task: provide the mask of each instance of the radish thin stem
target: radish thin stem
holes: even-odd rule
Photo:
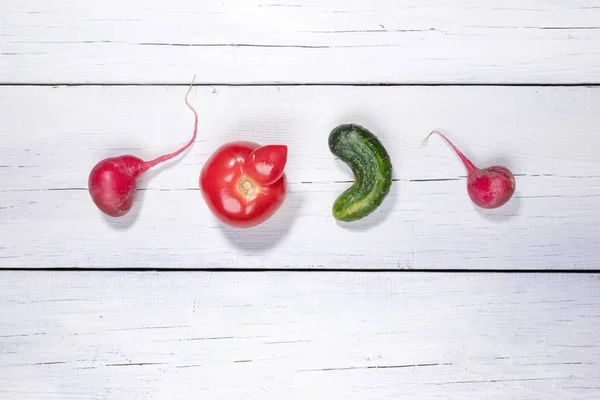
[[[428,141],[429,137],[435,133],[442,137],[442,138],[456,153],[463,163],[466,168],[468,173],[473,173],[477,169],[473,163],[443,134],[441,132],[434,130],[424,139],[424,145]]]
[[[189,104],[188,100],[188,96],[191,90],[195,80],[195,75],[186,93],[185,98],[185,102],[188,107],[194,114],[195,119],[194,126],[193,135],[190,141],[184,146],[178,150],[174,152],[158,157],[155,159],[144,163],[144,170],[147,170],[155,166],[160,163],[164,162],[173,158],[177,156],[190,147],[194,142],[196,138],[197,134],[198,116],[196,110]]]

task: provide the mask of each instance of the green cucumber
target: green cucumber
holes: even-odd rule
[[[332,130],[328,140],[330,151],[352,169],[355,178],[354,183],[335,200],[332,210],[334,218],[341,221],[355,221],[365,217],[379,207],[390,190],[392,182],[392,164],[388,153],[377,137],[361,126],[354,124],[343,124]]]

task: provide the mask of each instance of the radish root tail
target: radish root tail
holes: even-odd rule
[[[423,141],[423,146],[427,145],[428,143],[429,138],[434,134],[437,134],[443,137],[442,133],[436,130],[432,130]]]
[[[431,135],[436,134],[440,136],[455,152],[463,163],[468,172],[472,172],[477,169],[475,165],[442,133],[436,130],[432,130],[429,134],[424,140],[423,143],[426,144]]]
[[[144,164],[146,170],[150,169],[160,163],[164,162],[173,158],[177,156],[189,148],[193,144],[197,137],[198,115],[196,111],[193,106],[189,103],[188,98],[189,93],[190,93],[196,78],[196,74],[194,77],[188,89],[184,98],[185,103],[189,109],[193,112],[195,120],[194,123],[194,128],[192,137],[186,145],[182,147],[178,150],[174,152],[160,156],[153,160],[149,161]]]
[[[425,147],[426,143],[424,142],[419,146],[418,147],[414,147],[407,145],[405,141],[400,137],[399,138],[401,142],[402,142],[404,146],[410,149],[416,150],[421,149],[424,147]]]

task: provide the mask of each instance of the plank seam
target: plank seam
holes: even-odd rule
[[[483,273],[506,274],[587,274],[589,275],[600,274],[600,269],[421,269],[414,268],[410,269],[368,269],[336,268],[321,268],[317,269],[305,268],[194,268],[177,268],[171,267],[162,269],[152,268],[134,268],[118,267],[114,268],[102,267],[79,268],[75,267],[53,267],[45,268],[39,267],[33,268],[19,267],[5,268],[0,268],[0,273],[3,271],[16,271],[39,272],[43,271],[78,272],[225,272],[258,273],[279,273],[283,272],[298,273],[313,273],[317,272],[326,273],[348,272],[367,273],[387,273],[391,272],[398,273],[462,273],[476,274]]]
[[[464,83],[449,82],[445,83],[441,82],[406,83],[400,82],[395,83],[377,82],[341,82],[337,83],[317,82],[275,82],[251,83],[195,82],[194,87],[301,87],[305,86],[328,87],[445,87],[554,87],[576,87],[593,88],[600,87],[600,82],[575,82],[541,83]],[[55,83],[17,82],[0,82],[0,87],[83,87],[87,86],[92,87],[177,87],[188,87],[190,83],[152,83],[138,82],[122,83],[114,82],[100,83],[96,82],[84,83],[60,82]]]

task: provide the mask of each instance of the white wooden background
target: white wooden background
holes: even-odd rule
[[[389,0],[277,0],[231,0],[227,1],[183,0],[172,2],[161,0],[107,0],[102,2],[61,0],[49,2],[41,0],[1,0],[0,33],[3,40],[0,49],[1,81],[9,83],[94,83],[176,83],[187,82],[198,72],[199,82],[230,83],[281,82],[304,83],[367,83],[394,82],[429,83],[519,83],[596,82],[600,80],[598,37],[600,25],[600,8],[597,0],[508,0],[501,1],[457,0],[450,3],[444,0],[399,1]]]
[[[0,399],[322,399],[600,399],[600,263],[597,253],[600,230],[600,136],[600,4],[597,0],[415,1],[374,0],[290,1],[42,1],[0,0]],[[209,154],[223,142],[238,139],[288,143],[290,192],[282,209],[267,223],[250,231],[222,227],[209,212],[198,190],[198,173]],[[394,186],[381,208],[366,220],[351,225],[335,223],[329,211],[334,200],[351,182],[351,172],[328,152],[327,135],[337,124],[359,122],[381,137],[394,159]],[[149,158],[174,150],[190,137],[193,119],[182,98],[194,74],[197,84],[189,98],[200,114],[199,139],[184,156],[148,174],[139,184],[139,200],[130,215],[117,221],[101,216],[86,192],[88,170],[103,157],[127,153]],[[507,207],[484,212],[473,207],[466,193],[464,168],[443,141],[433,137],[426,148],[418,148],[431,129],[443,130],[480,167],[500,162],[517,174],[517,192]]]
[[[410,273],[217,273],[34,272],[4,272],[6,286],[0,293],[1,348],[0,387],[5,399],[219,399],[457,399],[596,399],[600,390],[600,352],[598,296],[600,289],[599,276],[573,275]]]
[[[149,159],[185,143],[191,134],[193,116],[183,103],[184,87],[52,87],[5,87],[0,109],[7,111],[1,119],[5,131],[1,151],[3,182],[4,266],[21,268],[66,267],[196,268],[200,267],[261,268],[573,269],[599,269],[600,206],[599,135],[593,134],[594,126],[600,126],[600,88],[545,87],[533,89],[526,87],[205,87],[195,89],[190,100],[201,112],[199,139],[185,157],[148,175],[140,184],[140,200],[131,214],[122,219],[105,218],[94,206],[86,189],[88,173],[98,160],[111,155],[132,152]],[[281,209],[265,224],[250,230],[230,229],[217,222],[203,200],[198,187],[199,172],[210,153],[223,142],[239,138],[289,145],[288,179],[290,193]],[[359,223],[339,225],[330,214],[334,199],[350,185],[351,171],[331,155],[326,140],[333,126],[352,120],[370,128],[388,144],[395,168],[393,189],[379,210]],[[518,175],[515,198],[505,206],[487,213],[474,208],[467,194],[464,167],[443,141],[433,137],[426,148],[416,149],[430,130],[439,127],[450,135],[481,165],[496,161],[508,166]],[[35,118],[14,118],[36,112]]]

